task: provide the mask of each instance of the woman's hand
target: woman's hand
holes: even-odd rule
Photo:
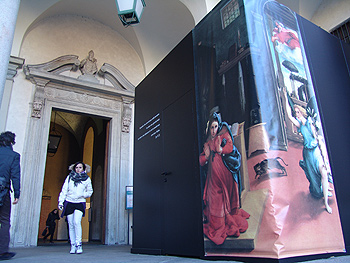
[[[218,136],[218,138],[217,142],[215,146],[215,151],[219,154],[221,154],[223,150],[221,146],[222,142],[221,136]],[[225,143],[226,145],[226,142]]]
[[[210,156],[210,149],[208,143],[205,143],[203,149],[205,156],[206,160],[208,160]]]

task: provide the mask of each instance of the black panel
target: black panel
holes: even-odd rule
[[[327,144],[330,154],[330,158],[341,220],[342,224],[346,247],[349,252],[350,246],[350,212],[349,208],[350,204],[350,191],[347,189],[350,183],[349,170],[349,166],[350,154],[349,150],[350,144],[350,137],[348,132],[350,129],[350,120],[349,116],[350,108],[350,80],[348,68],[350,53],[350,48],[345,43],[343,51],[341,41],[337,38],[320,29],[309,21],[299,17],[299,22],[302,28],[303,37],[306,47],[308,59],[317,97],[318,97],[319,106],[323,120],[324,129],[327,140]]]
[[[159,214],[161,210],[161,194],[159,190],[162,183],[159,179],[162,170],[161,166],[162,146],[160,138],[157,140],[150,136],[146,136],[139,140],[139,138],[145,133],[138,128],[158,112],[157,102],[158,98],[153,94],[157,91],[157,87],[146,81],[143,87],[136,89],[135,110],[135,152],[134,157],[136,165],[134,165],[134,196],[133,200],[134,204],[133,215],[133,247],[140,248],[146,248],[152,251],[155,249],[158,252],[149,252],[152,254],[161,253],[157,250],[161,248],[161,218]]]
[[[193,62],[192,34],[190,32],[164,59],[139,85],[136,90],[136,96],[138,96],[137,92],[141,89],[147,89],[150,85],[155,86],[153,89],[152,96],[156,97],[154,101],[159,109],[163,109],[169,105],[188,91],[194,89]]]
[[[201,198],[198,165],[198,144],[196,138],[196,120],[194,90],[195,86],[194,79],[193,50],[192,35],[188,34],[171,52],[139,85],[136,89],[135,102],[135,144],[134,167],[134,199],[133,222],[133,242],[132,253],[165,254],[196,256],[203,256],[203,239],[201,213]]]
[[[201,256],[197,253],[203,249],[201,210],[201,199],[198,169],[198,154],[196,140],[196,124],[194,98],[194,92],[191,91],[164,110],[163,115],[164,164],[165,170],[170,173],[164,177],[164,220],[165,224],[164,233],[164,239],[165,253],[168,254],[189,256],[194,255]]]

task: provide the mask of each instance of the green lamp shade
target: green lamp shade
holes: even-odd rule
[[[116,0],[116,3],[118,11],[118,15],[120,19],[124,25],[137,24],[140,22],[141,15],[142,15],[145,4],[144,0]]]

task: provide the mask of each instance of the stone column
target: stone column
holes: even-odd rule
[[[1,0],[0,3],[0,48],[1,46],[0,53],[0,104],[2,100],[6,79],[8,66],[14,35],[18,11],[19,10],[20,0]]]

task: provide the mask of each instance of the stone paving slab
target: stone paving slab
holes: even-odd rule
[[[9,250],[12,252],[17,252],[16,256],[10,260],[3,262],[20,263],[73,263],[77,262],[82,263],[144,263],[198,263],[213,262],[217,263],[238,262],[242,262],[244,261],[220,260],[205,260],[197,258],[191,258],[172,256],[161,256],[138,254],[130,254],[131,246],[117,246],[119,245],[110,246],[98,244],[89,244],[83,245],[84,254],[69,254],[70,247],[68,243],[62,244],[57,244],[46,244],[42,246],[19,248],[13,248]],[[350,255],[346,255],[344,256],[340,256],[308,261],[304,261],[302,262],[323,263],[346,263],[350,262]],[[295,262],[294,260],[287,262]],[[263,262],[269,262],[264,260]]]

